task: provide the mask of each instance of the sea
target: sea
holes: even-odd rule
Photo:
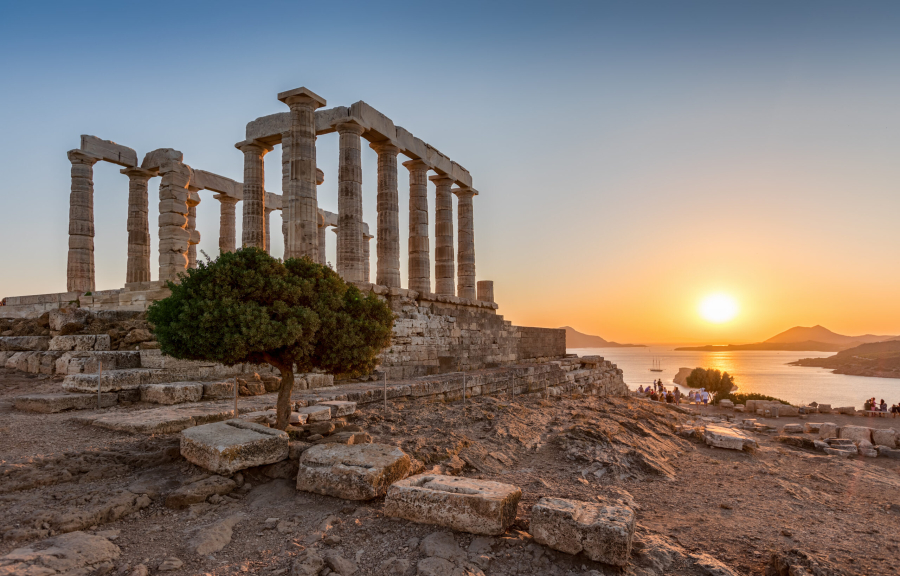
[[[789,362],[804,358],[829,356],[834,353],[810,351],[727,351],[715,352],[675,351],[676,345],[627,348],[574,348],[567,351],[580,355],[598,355],[614,363],[623,371],[626,384],[633,390],[651,383],[661,377],[666,387],[674,386],[673,379],[681,368],[715,368],[734,376],[738,392],[763,394],[779,398],[794,404],[825,403],[835,407],[851,405],[861,410],[866,399],[873,397],[880,401],[883,397],[889,406],[900,402],[900,379],[856,376],[836,374],[825,368],[789,366]],[[659,361],[662,372],[652,372],[654,359]],[[680,387],[686,393],[690,388]]]

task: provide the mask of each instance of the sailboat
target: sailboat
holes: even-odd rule
[[[653,363],[653,367],[649,369],[652,372],[661,372],[663,371],[660,360],[658,358],[654,358],[652,361]]]

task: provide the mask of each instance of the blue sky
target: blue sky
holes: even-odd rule
[[[302,2],[0,3],[0,171],[0,271],[0,296],[64,291],[69,177],[66,151],[79,145],[79,134],[91,134],[135,148],[140,156],[160,146],[180,149],[191,166],[242,179],[242,154],[233,148],[249,120],[285,109],[275,94],[302,85],[324,96],[331,107],[364,100],[471,171],[479,196],[475,201],[478,278],[493,279],[502,314],[517,323],[550,326],[566,325],[621,341],[743,341],[760,339],[795,324],[823,324],[837,331],[900,333],[898,245],[900,204],[900,5],[894,2],[652,2],[308,3]],[[113,165],[95,166],[96,269],[98,289],[119,287],[124,283],[127,180]],[[741,301],[743,314],[727,326],[705,326],[695,313],[695,302],[709,292],[727,292]],[[336,212],[337,136],[328,134],[318,141],[318,162],[327,179],[319,191],[320,206]],[[218,205],[208,194],[197,210],[202,250],[217,252]],[[375,225],[375,154],[364,152],[364,220]],[[267,189],[280,192],[279,150],[267,156]],[[405,209],[406,173],[400,168],[401,215]],[[151,181],[151,213],[156,204],[156,181]],[[281,254],[281,237],[275,232],[273,253]]]

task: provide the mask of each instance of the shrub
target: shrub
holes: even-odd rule
[[[719,397],[730,393],[734,388],[734,377],[725,372],[723,373],[716,369],[706,369],[698,367],[694,369],[686,379],[686,386],[693,388],[705,388],[708,393],[715,394]]]

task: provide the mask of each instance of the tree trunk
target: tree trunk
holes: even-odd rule
[[[291,412],[291,395],[294,383],[293,365],[286,368],[282,367],[279,368],[281,373],[282,378],[281,387],[278,394],[277,404],[276,409],[277,413],[276,428],[283,431],[288,426]]]

